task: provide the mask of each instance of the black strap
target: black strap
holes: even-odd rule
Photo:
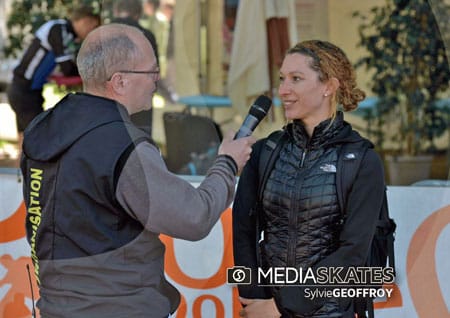
[[[367,306],[368,318],[375,318],[374,313],[374,308],[373,299],[371,298],[367,298]]]
[[[284,143],[287,139],[287,135],[284,131],[280,130],[274,132],[269,135],[262,146],[259,156],[258,173],[259,182],[258,185],[258,194],[256,206],[252,208],[251,214],[255,214],[256,224],[256,253],[258,266],[262,268],[262,260],[260,246],[261,233],[263,229],[263,216],[261,212],[261,208],[264,190],[271,171]]]
[[[382,228],[387,229],[388,232],[393,234],[387,236],[388,258],[388,262],[389,266],[395,270],[394,244],[394,235],[396,228],[396,224],[394,220],[389,216],[387,194],[385,190],[382,212],[380,216],[379,225]]]
[[[272,133],[268,136],[261,150],[259,160],[258,174],[259,178],[258,195],[258,201],[261,202],[266,183],[272,170],[276,160],[277,159],[283,145],[287,139],[288,135],[283,130],[279,130]]]

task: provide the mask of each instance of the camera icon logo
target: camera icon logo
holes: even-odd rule
[[[231,268],[227,268],[227,283],[230,284],[247,285],[251,283],[251,269],[247,267],[241,266],[235,266]]]

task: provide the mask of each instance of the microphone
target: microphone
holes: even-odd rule
[[[253,104],[250,108],[249,112],[239,130],[235,135],[234,139],[250,136],[256,127],[260,122],[266,115],[271,106],[272,102],[270,98],[264,95],[260,95]]]

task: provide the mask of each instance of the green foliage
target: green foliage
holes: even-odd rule
[[[110,13],[112,0],[24,0],[14,0],[12,4],[12,9],[7,21],[7,27],[9,35],[7,40],[7,44],[4,49],[5,56],[11,56],[18,57],[30,41],[35,31],[43,24],[51,19],[62,18],[67,18],[71,9],[83,4],[91,5],[101,13],[104,18]]]
[[[367,55],[363,57],[356,63],[356,67],[364,67],[372,72],[371,90],[379,96],[378,111],[382,125],[385,117],[389,114],[400,120],[401,131],[396,137],[402,151],[412,155],[424,150],[423,145],[428,143],[429,147],[433,145],[433,139],[443,134],[448,124],[448,114],[444,113],[445,109],[436,105],[441,93],[449,90],[450,73],[448,57],[445,44],[450,45],[450,7],[442,1],[412,0],[386,0],[386,4],[381,7],[373,7],[367,16],[355,11],[354,16],[362,20],[359,29],[360,41],[358,45],[366,49]]]

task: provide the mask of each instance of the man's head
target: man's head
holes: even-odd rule
[[[120,24],[108,24],[100,27],[91,32],[83,42],[77,57],[77,64],[80,75],[83,81],[84,91],[88,93],[116,100],[125,106],[130,114],[143,110],[150,109],[153,94],[156,89],[156,82],[159,78],[159,70],[153,50],[148,40],[138,28]]]
[[[156,12],[158,9],[160,5],[160,0],[144,0],[143,3],[143,10],[145,15],[149,16],[153,16]]]
[[[130,18],[136,21],[138,21],[140,18],[142,14],[142,4],[141,0],[115,0],[114,3],[113,9],[113,13],[114,17],[119,18]]]
[[[88,6],[82,6],[73,10],[70,16],[70,19],[75,32],[80,40],[83,40],[87,35],[90,32],[101,24],[100,15],[96,13],[92,7]]]
[[[160,8],[159,9],[162,14],[166,17],[167,21],[169,21],[172,19],[175,7],[175,0],[162,0],[160,4]]]

